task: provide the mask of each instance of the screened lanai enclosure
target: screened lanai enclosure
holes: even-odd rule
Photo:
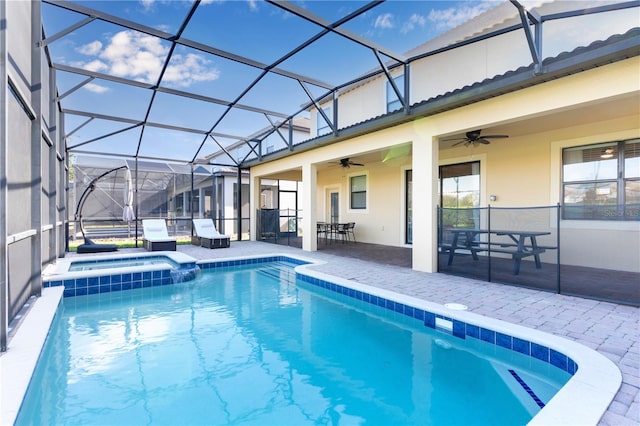
[[[248,190],[245,177],[234,170],[204,165],[189,166],[185,164],[76,155],[72,157],[69,189],[70,205],[69,240],[72,245],[83,240],[83,230],[85,236],[96,242],[119,240],[142,241],[141,219],[167,218],[168,232],[179,240],[189,241],[192,234],[192,218],[212,218],[218,231],[237,240],[248,237]],[[129,202],[133,214],[125,215],[125,208]],[[237,199],[243,200],[238,211]],[[82,219],[83,229],[79,226]],[[238,187],[238,177],[241,183]]]

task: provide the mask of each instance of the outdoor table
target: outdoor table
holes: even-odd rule
[[[317,237],[321,234],[325,234],[325,242],[339,239],[336,237],[340,236],[343,243],[347,240],[346,232],[348,232],[348,223],[336,223],[317,222]]]
[[[552,234],[546,231],[491,230],[467,228],[449,229],[454,236],[450,245],[442,245],[443,248],[449,251],[449,255],[447,264],[451,265],[457,250],[470,250],[473,260],[478,260],[477,253],[483,251],[511,254],[514,263],[513,274],[518,276],[522,258],[530,256],[534,257],[536,268],[540,270],[542,266],[539,255],[549,249],[554,249],[557,247],[542,247],[538,245],[537,237]],[[505,236],[509,238],[510,242],[496,241],[491,241],[490,234],[498,236]],[[480,241],[477,237],[482,234],[489,234],[489,241]],[[460,236],[464,237],[461,242]]]

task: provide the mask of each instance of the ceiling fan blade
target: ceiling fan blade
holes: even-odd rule
[[[364,166],[364,164],[351,162],[350,164],[356,166]]]
[[[490,144],[490,141],[489,141],[484,138],[480,138],[473,142],[475,142],[483,144]]]
[[[455,146],[462,144],[465,144],[470,142],[469,140],[465,139],[464,139],[452,145],[452,147]]]
[[[490,139],[507,138],[510,136],[506,135],[488,135],[486,136],[482,136],[483,139]]]

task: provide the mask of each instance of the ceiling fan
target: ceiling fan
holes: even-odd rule
[[[490,141],[488,139],[508,138],[508,135],[491,135],[481,136],[481,129],[477,130],[466,132],[466,137],[461,139],[445,139],[442,141],[458,141],[451,146],[456,146],[462,144],[466,146],[470,146],[471,145],[476,146],[479,144],[490,144]]]
[[[354,162],[347,157],[347,158],[340,159],[338,164],[343,168],[349,168],[352,166],[364,166],[364,164]]]

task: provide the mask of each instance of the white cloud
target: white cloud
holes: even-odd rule
[[[376,19],[374,25],[375,28],[380,29],[387,29],[394,28],[393,19],[393,15],[390,13],[385,13],[387,14],[379,15]]]
[[[456,8],[450,8],[438,10],[432,9],[428,16],[429,21],[435,23],[438,29],[448,29],[459,25],[495,6],[495,2],[487,1],[475,3],[474,1],[471,6],[463,6]]]
[[[92,92],[100,94],[109,91],[109,88],[108,88],[104,86],[93,83],[89,83],[84,86],[84,88]]]
[[[108,67],[105,63],[97,59],[86,63],[77,64],[81,66],[80,67],[89,71],[98,72],[102,72],[108,69]]]
[[[98,40],[83,46],[78,50],[87,55],[96,56],[93,60],[76,64],[85,69],[97,72],[106,72],[121,77],[152,83],[156,83],[165,60],[169,52],[169,45],[163,44],[159,38],[127,30],[114,34],[104,47]],[[219,78],[220,72],[202,55],[194,53],[183,55],[174,53],[162,81],[173,83],[183,87],[187,87],[196,82],[209,81]],[[102,93],[96,88],[95,92]]]
[[[170,64],[167,68],[164,75],[163,81],[174,83],[182,87],[187,87],[196,82],[209,81],[216,80],[221,75],[218,69],[208,67],[209,61],[205,60],[202,56],[195,54],[188,54],[186,55],[174,55]]]
[[[160,71],[164,60],[168,52],[168,47],[162,45],[158,38],[129,31],[123,31],[116,34],[111,40],[110,44],[98,55],[109,64],[109,71],[117,76],[128,77],[148,82],[156,81]]]
[[[78,48],[77,49],[78,52],[90,56],[97,55],[102,48],[102,43],[99,41],[96,41],[89,43]]]
[[[401,29],[401,33],[405,34],[415,29],[415,26],[424,27],[426,23],[426,18],[423,16],[415,13],[411,15],[408,21],[404,23]]]
[[[151,9],[155,2],[155,0],[140,0],[145,10],[147,10]]]

